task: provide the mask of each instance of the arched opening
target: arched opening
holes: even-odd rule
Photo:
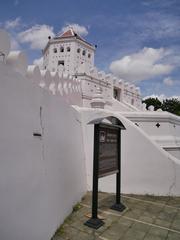
[[[93,120],[88,123],[89,124],[95,124],[106,123],[111,125],[115,125],[122,129],[123,130],[125,130],[126,129],[122,122],[117,118],[113,116],[106,116],[108,117],[98,118]]]

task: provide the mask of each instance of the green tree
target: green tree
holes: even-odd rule
[[[148,110],[148,107],[152,105],[153,106],[155,111],[160,108],[164,111],[168,111],[169,112],[180,116],[180,101],[176,98],[162,100],[164,101],[162,102],[157,98],[148,98],[144,100],[141,102],[146,103],[146,107]]]
[[[163,100],[162,106],[162,110],[167,111],[169,112],[180,116],[180,101],[176,98],[171,98],[173,99],[169,99]]]
[[[146,109],[148,109],[148,107],[152,105],[153,107],[154,105],[154,109],[156,112],[157,109],[162,108],[162,104],[160,100],[157,98],[148,98],[144,100],[141,102],[146,103]]]

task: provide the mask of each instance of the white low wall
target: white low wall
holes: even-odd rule
[[[84,158],[84,154],[82,140],[82,130],[79,122],[77,113],[66,103],[66,99],[58,95],[53,96],[50,92],[41,88],[36,84],[19,73],[12,69],[12,67],[0,62],[0,110],[1,114],[0,135],[0,194],[1,198],[0,203],[0,239],[3,240],[15,239],[20,240],[49,240],[59,225],[63,222],[65,217],[72,211],[72,206],[81,199],[86,190],[86,182]],[[43,137],[35,137],[32,133],[41,133]]]
[[[148,111],[144,112],[130,112],[122,113],[122,114],[134,123],[140,128],[154,141],[162,148],[169,152],[169,153],[175,157],[180,160],[180,117],[170,113],[166,112],[161,112],[155,111],[153,112]]]
[[[88,124],[91,120],[108,116],[116,116],[123,124],[126,128],[126,130],[122,132],[122,192],[125,193],[149,194],[162,195],[180,195],[180,161],[175,158],[161,148],[149,138],[147,134],[133,123],[120,114],[105,110],[85,109],[78,109],[82,114],[83,129],[86,160],[87,176],[88,188],[91,189],[92,185],[93,150],[93,126]],[[110,192],[115,192],[115,175],[100,179],[100,185],[99,190]]]

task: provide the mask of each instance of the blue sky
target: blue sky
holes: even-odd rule
[[[153,95],[170,97],[173,96],[180,96],[180,0],[110,0],[79,0],[75,1],[71,0],[32,1],[20,0],[7,0],[0,3],[0,26],[6,28],[12,38],[12,48],[26,51],[30,63],[41,57],[41,50],[46,42],[48,35],[53,35],[62,31],[68,24],[72,24],[82,36],[92,43],[98,46],[95,59],[96,66],[101,70],[108,72],[110,71],[121,78],[132,82],[141,88],[142,96],[148,96]]]

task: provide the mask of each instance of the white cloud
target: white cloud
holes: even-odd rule
[[[43,57],[42,57],[38,59],[35,59],[33,62],[33,64],[39,66],[40,69],[43,69]]]
[[[172,65],[168,64],[156,63],[162,60],[169,52],[163,48],[158,49],[150,48],[144,48],[138,52],[131,55],[126,56],[118,60],[112,62],[110,66],[110,71],[117,76],[133,82],[136,82],[152,78],[153,77],[168,74],[172,71],[174,67]]]
[[[43,49],[47,43],[48,41],[48,36],[54,37],[55,35],[53,29],[54,28],[50,26],[43,24],[45,25],[35,25],[28,29],[18,34],[18,38],[21,43],[30,43],[31,50],[32,49]]]
[[[20,49],[20,46],[17,40],[13,37],[11,37],[11,50],[16,50]]]
[[[88,31],[86,27],[75,23],[68,24],[68,23],[61,29],[61,33],[66,31],[70,29],[70,28],[74,28],[72,29],[78,34],[82,36],[84,36],[88,35]]]
[[[18,17],[13,20],[8,20],[2,23],[1,22],[1,26],[7,30],[10,36],[11,42],[11,50],[16,50],[20,49],[20,46],[19,41],[17,37],[18,33],[16,32],[21,31],[19,30],[25,26],[22,22],[20,17]]]
[[[157,98],[162,102],[164,101],[162,100],[175,98],[179,100],[180,100],[180,96],[175,95],[168,97],[166,95],[162,94],[158,95],[154,94],[147,96],[142,99],[144,100],[150,98]]]
[[[158,98],[161,102],[166,99],[167,99],[167,96],[163,94],[158,95],[154,94],[147,96],[142,99],[145,100],[149,98]]]
[[[21,18],[19,17],[15,18],[17,19],[11,20],[7,20],[4,25],[6,29],[14,29],[20,26],[21,24]]]
[[[174,95],[172,97],[168,97],[168,99],[175,98],[179,100],[180,100],[180,96]]]
[[[171,77],[166,77],[165,79],[164,77],[163,83],[168,86],[180,85],[180,81],[176,79],[172,79]]]
[[[165,79],[164,77],[163,83],[168,86],[173,86],[174,84],[174,79],[173,81],[170,77],[166,77]]]

